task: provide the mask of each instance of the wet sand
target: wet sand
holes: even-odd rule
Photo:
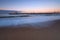
[[[60,20],[55,20],[53,24],[48,26],[49,27],[42,27],[38,26],[34,27],[31,25],[26,24],[24,25],[19,25],[15,27],[13,26],[6,28],[8,27],[4,28],[0,28],[0,40],[60,40]],[[47,23],[46,21],[45,23]],[[39,23],[38,22],[38,24],[39,24]],[[22,27],[19,27],[20,26]]]

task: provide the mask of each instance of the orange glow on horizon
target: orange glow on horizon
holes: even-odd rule
[[[24,13],[40,13],[51,12],[60,12],[60,9],[51,9],[47,8],[43,9],[22,9],[22,10],[11,8],[12,9],[8,8],[0,8],[0,10],[11,10],[22,11]]]
[[[34,9],[30,10],[22,10],[22,11],[30,13],[40,13],[51,12],[60,12],[60,9]]]

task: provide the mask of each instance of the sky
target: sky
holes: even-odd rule
[[[26,12],[52,12],[57,11],[55,12],[60,12],[60,0],[0,0],[0,10],[14,10]]]

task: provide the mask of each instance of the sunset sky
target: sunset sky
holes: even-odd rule
[[[60,12],[60,0],[0,0],[0,10],[14,10],[26,12],[52,12],[57,11],[55,12]]]

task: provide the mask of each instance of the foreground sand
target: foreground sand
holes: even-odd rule
[[[32,27],[29,25],[29,27],[25,27],[15,28],[0,28],[0,40],[60,40],[60,20],[56,20],[54,24],[51,26],[43,28],[38,28],[40,27],[36,28]],[[24,26],[24,25],[23,24],[23,26]],[[12,27],[12,26],[11,25],[11,27]]]

